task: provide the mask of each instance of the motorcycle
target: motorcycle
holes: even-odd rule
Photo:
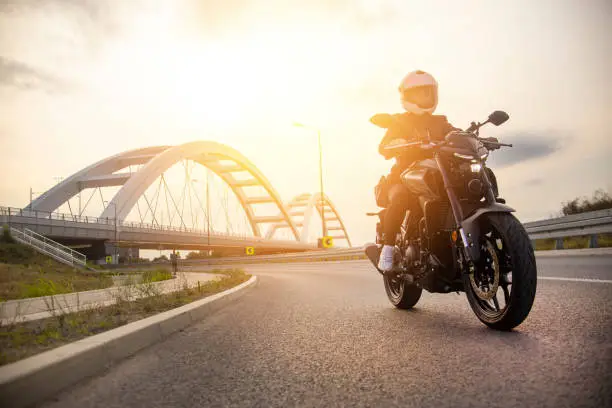
[[[406,148],[419,148],[429,152],[429,157],[415,163],[401,174],[401,180],[411,193],[417,195],[422,213],[417,215],[407,211],[396,240],[394,251],[394,266],[392,272],[382,273],[377,266],[384,240],[382,226],[386,209],[366,215],[378,216],[376,243],[366,245],[364,252],[383,277],[385,290],[391,303],[399,309],[409,309],[416,305],[424,289],[432,293],[465,292],[471,308],[480,321],[491,328],[499,330],[510,330],[522,323],[528,315],[535,299],[537,280],[537,269],[533,248],[529,237],[519,220],[512,214],[515,210],[505,204],[505,200],[498,196],[497,180],[486,164],[489,152],[511,144],[500,143],[496,138],[480,138],[480,128],[489,123],[498,126],[509,120],[508,114],[502,111],[495,111],[482,123],[472,122],[469,128],[463,131],[451,131],[440,143],[430,140],[388,145],[387,149],[398,156]],[[396,118],[387,114],[376,114],[370,121],[381,128],[392,127]]]

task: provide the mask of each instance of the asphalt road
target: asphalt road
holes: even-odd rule
[[[612,257],[574,257],[538,258],[539,279],[536,302],[528,319],[512,333],[496,332],[483,326],[473,314],[464,295],[425,293],[414,311],[404,311],[393,308],[386,298],[380,276],[364,261],[292,264],[254,265],[246,268],[260,277],[259,285],[241,298],[203,321],[115,366],[101,376],[87,380],[42,405],[48,407],[114,407],[285,406],[520,407],[612,407]]]

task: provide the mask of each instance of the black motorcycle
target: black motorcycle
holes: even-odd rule
[[[430,152],[430,157],[415,163],[401,174],[402,181],[412,194],[417,195],[422,213],[417,215],[407,212],[396,240],[393,271],[382,274],[389,301],[399,309],[411,309],[420,299],[423,289],[433,293],[465,292],[471,307],[478,318],[489,327],[500,330],[510,330],[523,322],[530,312],[536,293],[537,271],[534,253],[529,237],[521,223],[511,213],[515,211],[498,196],[497,182],[493,173],[485,164],[491,150],[510,145],[501,143],[495,138],[480,138],[479,129],[489,122],[497,127],[508,120],[508,114],[502,111],[494,111],[484,123],[473,123],[467,130],[450,132],[441,142],[426,141],[393,145],[387,148],[398,155],[406,148],[420,148]],[[378,215],[376,244],[368,244],[364,250],[372,263],[377,266],[384,238],[381,226],[385,214],[384,210],[367,215]],[[383,128],[393,127],[394,117],[385,113],[372,116],[371,122]]]

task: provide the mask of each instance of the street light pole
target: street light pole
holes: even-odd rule
[[[325,221],[325,206],[324,201],[323,178],[322,155],[321,137],[321,133],[319,129],[317,129],[318,140],[319,154],[319,162],[320,184],[321,220],[322,220],[322,237],[327,236],[327,231]]]
[[[318,139],[319,159],[319,165],[320,187],[320,201],[321,211],[322,233],[322,237],[327,236],[327,230],[325,220],[325,203],[324,199],[323,176],[322,154],[321,133],[320,129],[311,127],[300,123],[295,122],[294,126],[305,128],[313,130],[316,130]]]
[[[207,244],[208,248],[209,256],[211,255],[210,244],[210,207],[209,186],[209,175],[210,171],[207,167],[206,172],[206,196],[207,218]]]
[[[113,205],[114,207],[114,250],[115,262],[118,263],[118,249],[117,244],[118,246],[117,239],[117,208],[115,203],[106,201],[104,202],[108,205],[106,206]]]

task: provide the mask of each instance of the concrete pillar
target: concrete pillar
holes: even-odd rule
[[[589,248],[598,248],[598,238],[596,234],[594,234],[589,237]]]
[[[557,250],[562,249],[564,248],[563,239],[564,238],[558,238],[556,239],[555,248]]]

